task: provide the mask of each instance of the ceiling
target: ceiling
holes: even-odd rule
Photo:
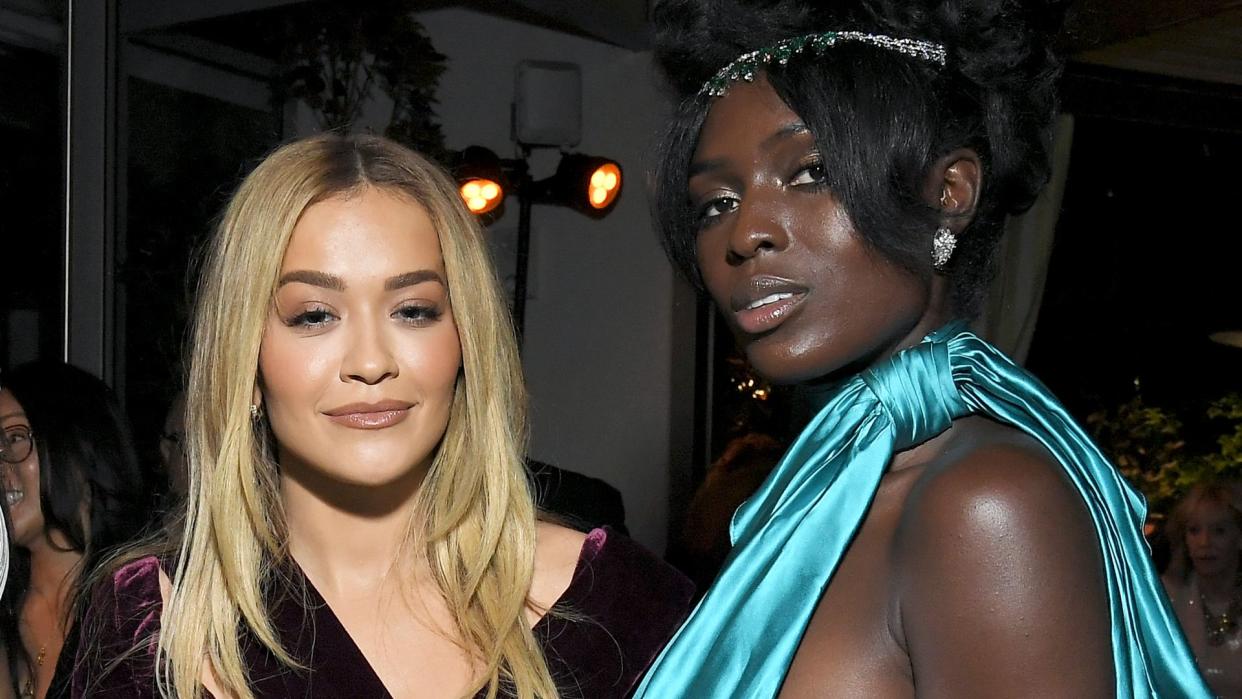
[[[1065,49],[1074,61],[1090,65],[1242,87],[1242,0],[1075,0],[1068,22]],[[474,9],[640,51],[649,46],[647,19],[651,0],[424,0],[418,4],[429,9],[465,5]],[[124,33],[133,34],[164,30],[182,31],[189,25],[214,29],[212,39],[244,50],[246,27],[258,19],[276,16],[310,0],[117,0],[118,24]],[[0,13],[12,19],[37,14],[46,17],[63,17],[65,0],[4,0]],[[264,48],[260,42],[249,42],[261,56]],[[236,42],[227,40],[226,35],[241,34]]]
[[[1109,11],[1109,19],[1102,22],[1090,17],[1080,20],[1084,34],[1079,37],[1079,49],[1073,55],[1074,60],[1084,63],[1171,77],[1242,86],[1242,2],[1234,0],[1227,2],[1142,2],[1126,3],[1124,11],[1115,3],[1095,3],[1097,13]]]

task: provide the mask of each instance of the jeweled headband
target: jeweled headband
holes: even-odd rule
[[[911,57],[945,65],[946,51],[943,45],[921,40],[899,38],[855,31],[843,31],[808,34],[784,40],[774,45],[743,54],[724,67],[705,83],[698,93],[700,97],[720,97],[725,93],[729,85],[738,80],[753,81],[755,73],[774,61],[785,66],[791,57],[808,49],[814,50],[818,55],[828,48],[840,42],[849,41],[864,43],[900,53]]]

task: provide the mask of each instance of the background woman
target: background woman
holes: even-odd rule
[[[793,0],[665,0],[655,10],[660,33],[657,57],[682,98],[662,154],[656,202],[667,249],[674,261],[712,296],[756,371],[775,383],[798,384],[822,406],[754,496],[736,511],[731,530],[734,548],[712,588],[648,674],[640,697],[886,696],[1207,696],[1151,566],[1140,532],[1144,505],[1054,399],[1033,379],[962,325],[976,310],[1004,218],[1029,206],[1048,175],[1047,145],[1058,64],[1050,54],[1051,35],[1060,22],[1059,3],[988,0],[798,2]]]
[[[690,591],[686,581],[633,543],[603,529],[584,534],[537,521],[522,462],[525,398],[514,339],[477,222],[463,208],[451,179],[419,156],[382,138],[324,135],[282,147],[251,172],[231,201],[215,236],[200,283],[187,394],[186,447],[190,493],[183,534],[162,543],[160,557],[136,557],[100,582],[84,623],[71,693],[80,697],[199,696],[205,688],[215,697],[372,696],[462,697],[475,694],[552,697],[563,687],[578,696],[614,697],[627,693],[687,610]]]
[[[1205,680],[1216,695],[1228,699],[1242,696],[1242,565],[1242,487],[1235,483],[1213,482],[1195,486],[1176,506],[1169,521],[1169,535],[1172,551],[1170,565],[1162,578]]]
[[[64,640],[73,600],[81,580],[109,550],[136,537],[149,515],[150,496],[135,453],[127,423],[107,385],[84,371],[62,363],[43,362],[23,365],[5,373],[0,398],[0,427],[4,434],[4,447],[0,453],[15,550],[10,585],[5,594],[2,619],[8,668],[20,696],[45,696]]]

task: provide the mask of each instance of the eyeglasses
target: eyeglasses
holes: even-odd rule
[[[28,427],[20,426],[5,430],[0,438],[0,461],[11,464],[20,464],[29,457],[33,444],[33,433]]]

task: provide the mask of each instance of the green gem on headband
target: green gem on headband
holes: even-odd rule
[[[698,94],[709,98],[723,96],[730,84],[739,80],[753,81],[756,73],[774,61],[782,65],[787,64],[790,58],[809,49],[820,55],[827,49],[840,42],[851,41],[869,44],[915,58],[945,65],[946,51],[943,45],[921,40],[899,38],[883,35],[851,31],[808,34],[784,40],[774,45],[743,54],[729,63],[704,84]]]

